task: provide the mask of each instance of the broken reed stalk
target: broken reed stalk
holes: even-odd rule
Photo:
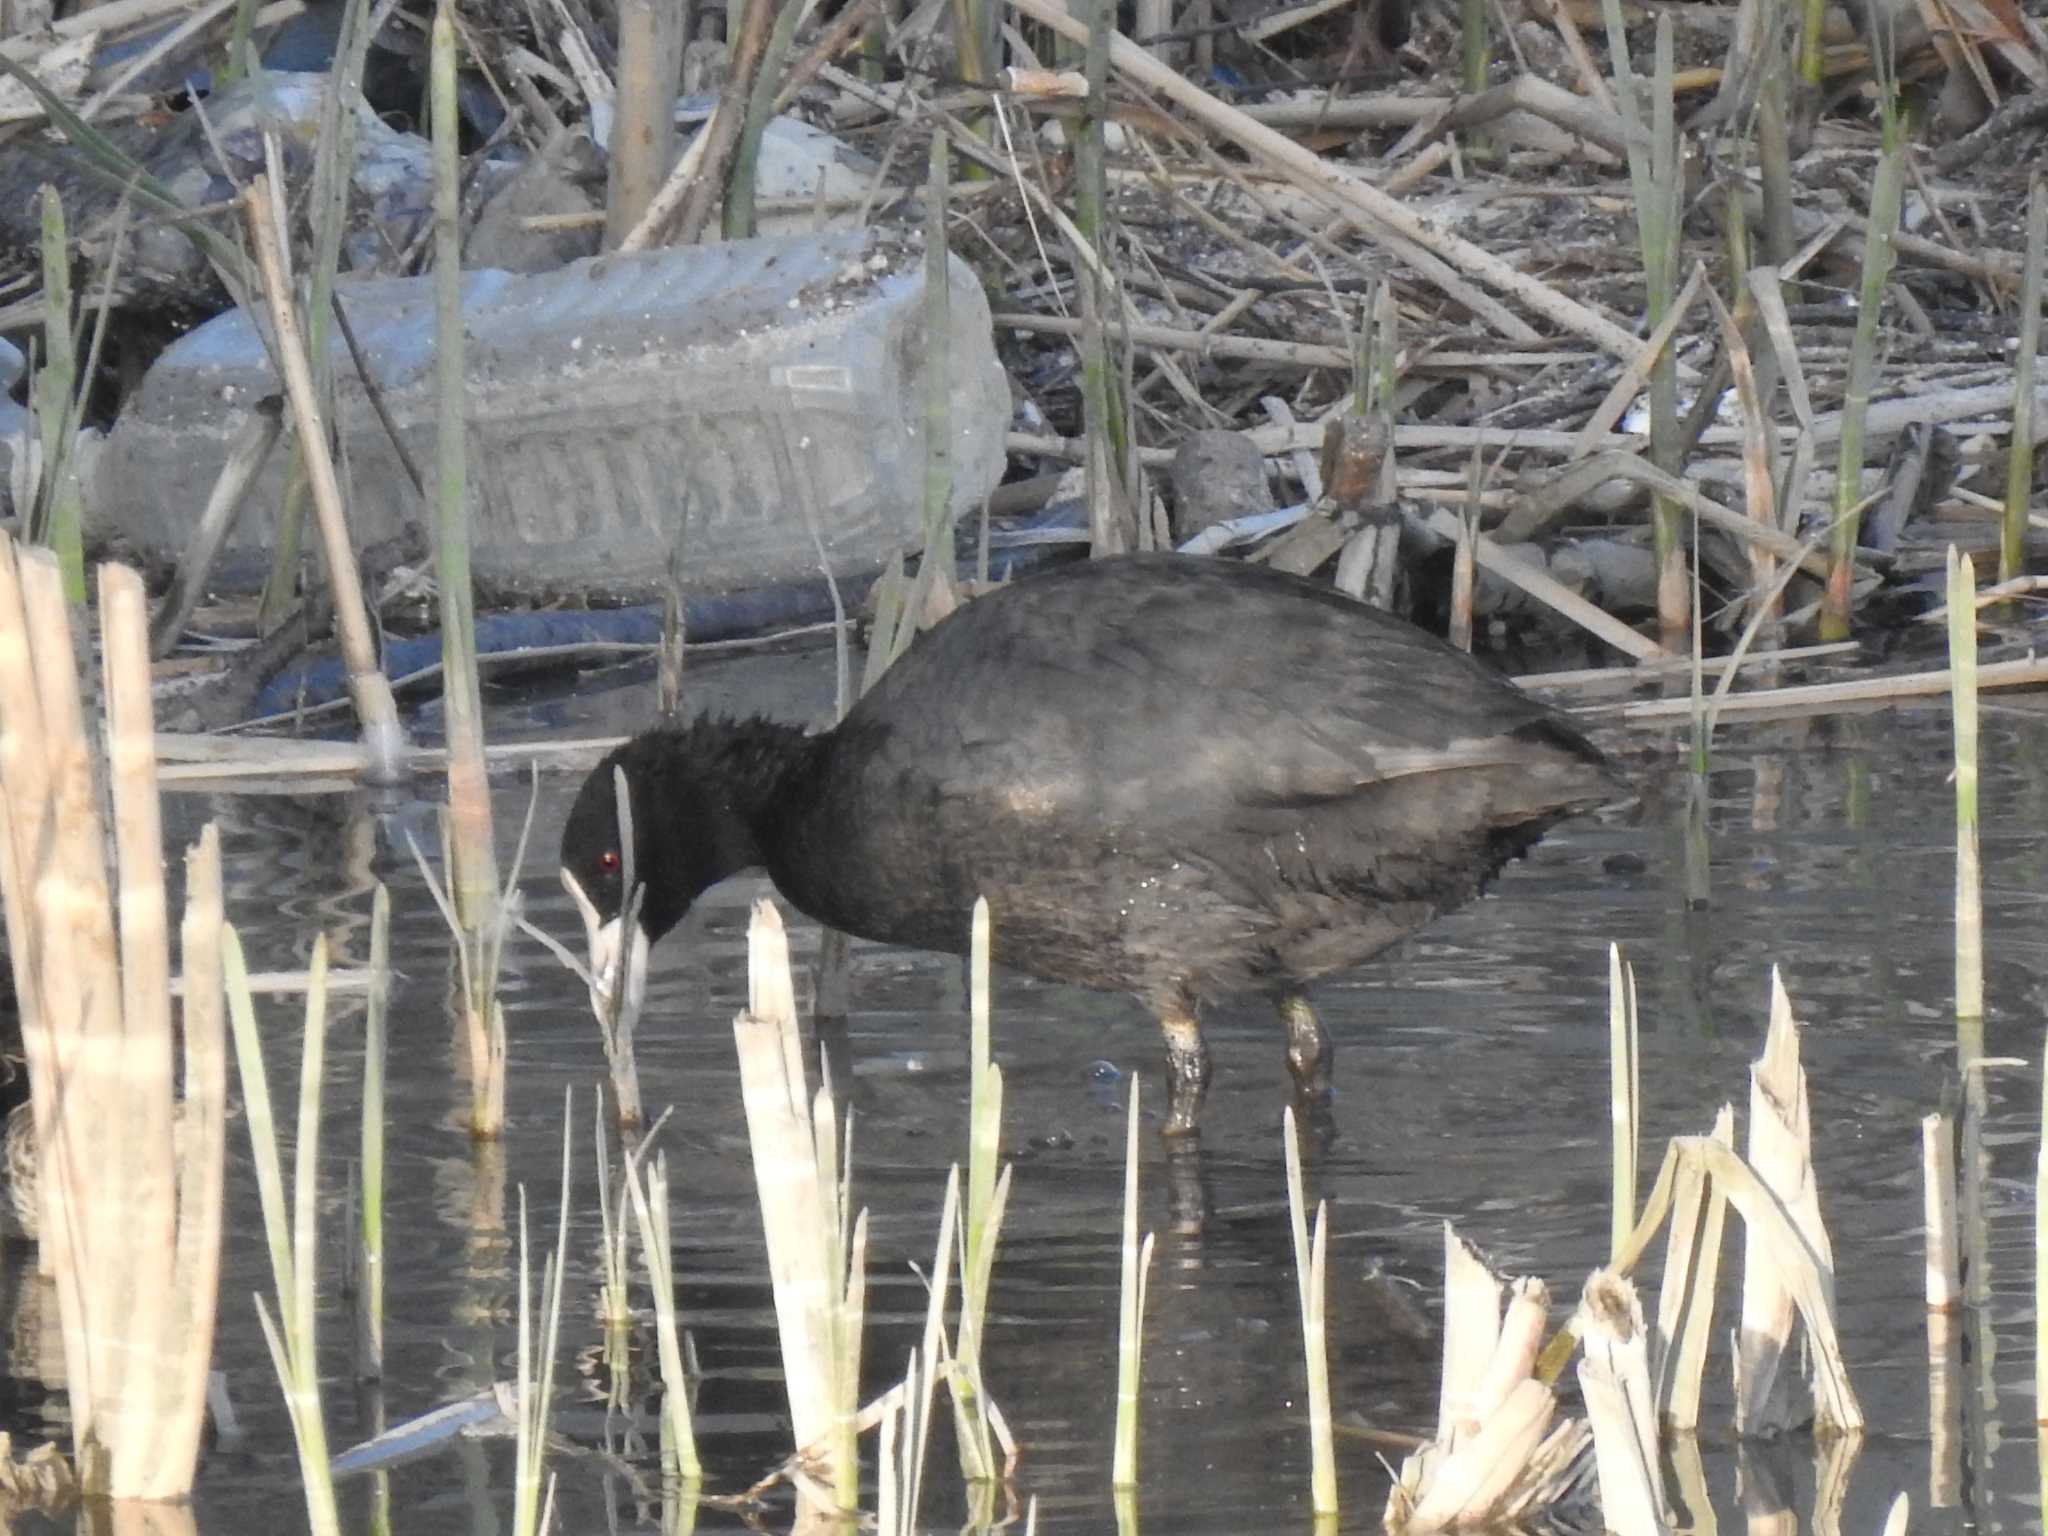
[[[807,1100],[803,1048],[797,1024],[786,933],[772,901],[756,902],[749,930],[749,1005],[734,1022],[743,1100],[766,1242],[796,1449],[821,1458],[831,1495],[843,1511],[856,1508],[858,1495],[857,1440],[859,1363],[865,1303],[866,1211],[848,1227],[850,1167],[842,1171],[834,1103],[824,1088]]]
[[[101,600],[113,878],[109,873],[62,576],[53,552],[17,549],[0,535],[0,877],[29,1071],[38,1159],[41,1257],[57,1288],[79,1484],[87,1494],[120,1499],[178,1499],[190,1490],[203,1420],[217,1292],[225,1099],[219,957],[221,914],[218,834],[210,825],[188,855],[187,904],[181,931],[185,968],[183,1137],[178,1136],[169,952],[149,684],[146,602],[140,578],[126,567],[102,567]]]
[[[982,1345],[995,1252],[1010,1185],[1010,1169],[997,1170],[1003,1102],[1003,1075],[992,1059],[990,1034],[991,946],[989,910],[985,898],[978,898],[973,911],[970,945],[970,1144],[962,1234],[960,1311],[953,1364],[947,1378],[955,1409],[962,1474],[969,1481],[989,1481],[998,1476],[990,1410],[982,1368]]]
[[[369,960],[370,980],[366,1003],[360,1135],[360,1192],[357,1310],[357,1375],[360,1382],[383,1379],[384,1205],[386,1078],[390,984],[389,939],[390,902],[387,888],[379,881],[373,893]]]
[[[466,465],[466,394],[460,227],[462,193],[456,89],[456,45],[452,0],[438,0],[431,35],[431,95],[434,169],[435,333],[437,412],[436,562],[443,645],[443,692],[447,741],[449,890],[460,942],[476,958],[464,970],[464,1020],[474,1067],[502,1072],[505,1052],[495,964],[500,902],[476,656]],[[501,1080],[478,1094],[471,1124],[472,1134],[495,1137],[503,1128],[503,1088]]]
[[[1948,600],[1956,823],[1955,920],[1955,1008],[1959,1029],[1980,1038],[1984,1013],[1982,891],[1979,843],[1979,752],[1975,586],[1973,561],[1950,545],[1948,553]]]
[[[82,535],[82,500],[72,461],[76,435],[79,372],[70,281],[70,256],[63,202],[56,188],[47,184],[41,188],[41,259],[44,290],[44,358],[33,385],[42,456],[37,494],[30,509],[29,538],[52,549],[57,554],[66,600],[81,605],[86,597]]]
[[[1520,1528],[1526,1519],[1539,1517],[1578,1481],[1575,1470],[1589,1435],[1583,1422],[1556,1423],[1556,1394],[1532,1374],[1546,1325],[1549,1294],[1541,1279],[1515,1280],[1505,1314],[1501,1306],[1503,1283],[1446,1222],[1444,1229],[1445,1261],[1444,1351],[1436,1438],[1404,1461],[1389,1499],[1383,1523],[1388,1531],[1408,1536],[1444,1530],[1494,1527]]]
[[[1616,1536],[1660,1536],[1670,1528],[1663,1492],[1649,1368],[1649,1334],[1634,1285],[1603,1269],[1592,1274],[1585,1287],[1575,1325],[1583,1350],[1577,1374],[1594,1443],[1602,1527]]]
[[[545,1458],[559,1330],[571,1198],[573,1090],[565,1089],[562,1151],[556,1244],[543,1266],[539,1301],[540,1317],[535,1318],[531,1276],[528,1201],[523,1183],[520,1187],[518,1362],[515,1392],[515,1447],[513,1536],[540,1536],[549,1529],[552,1500],[552,1480],[544,1486]]]
[[[389,683],[380,670],[333,461],[328,452],[323,417],[294,305],[280,190],[268,172],[255,178],[240,199],[268,307],[277,355],[314,498],[315,511],[334,596],[336,628],[368,759],[365,776],[371,783],[397,783],[406,776],[406,742]]]
[[[1623,960],[1618,944],[1610,944],[1610,1114],[1612,1129],[1612,1190],[1610,1236],[1610,1258],[1621,1251],[1636,1223],[1640,1122],[1640,1080],[1639,1025],[1633,968]]]
[[[1292,1238],[1302,1321],[1312,1468],[1311,1503],[1316,1515],[1334,1515],[1339,1513],[1326,1337],[1326,1301],[1327,1201],[1318,1203],[1312,1234],[1307,1222],[1300,1153],[1294,1113],[1291,1104],[1283,1111],[1283,1136]]]
[[[679,90],[687,8],[663,0],[620,0],[618,7],[618,80],[609,150],[605,245],[613,250],[638,224],[665,178],[673,157],[675,103]]]
[[[1121,1252],[1118,1367],[1112,1487],[1119,1490],[1135,1488],[1138,1481],[1139,1414],[1143,1325],[1148,1281],[1154,1248],[1154,1233],[1146,1232],[1141,1246],[1138,1237],[1138,1206],[1140,1079],[1132,1075],[1127,1127],[1125,1184]]]
[[[1860,517],[1865,428],[1877,367],[1877,334],[1892,263],[1902,197],[1906,148],[1903,113],[1889,78],[1879,79],[1879,101],[1882,123],[1881,146],[1873,182],[1857,312],[1842,407],[1829,573],[1824,586],[1818,636],[1824,642],[1848,639],[1850,629],[1854,556]]]
[[[668,1178],[664,1154],[657,1154],[643,1181],[639,1165],[651,1138],[625,1154],[625,1181],[656,1313],[656,1339],[662,1388],[661,1441],[664,1472],[670,1477],[694,1484],[703,1476],[694,1433],[684,1360],[676,1312]],[[605,1181],[601,1165],[600,1187]]]
[[[1664,1270],[1659,1285],[1658,1333],[1662,1341],[1654,1398],[1659,1417],[1674,1430],[1688,1435],[1698,1428],[1700,1397],[1716,1299],[1727,1206],[1726,1196],[1696,1161],[1680,1166],[1670,1211]],[[1733,1107],[1724,1103],[1709,1136],[1732,1151],[1735,1137]]]
[[[292,1209],[287,1213],[276,1123],[241,943],[232,926],[224,931],[223,944],[229,1011],[276,1297],[276,1319],[259,1295],[256,1299],[258,1316],[284,1396],[295,1439],[309,1524],[316,1536],[339,1536],[340,1527],[319,1386],[316,1328],[319,1124],[326,1017],[327,942],[324,935],[315,937],[303,1029]]]
[[[2038,171],[2030,181],[2026,249],[2022,277],[2018,345],[2014,368],[2014,405],[1998,580],[2009,581],[2024,574],[2026,533],[2031,499],[2035,446],[2034,383],[2038,357],[2045,268],[2048,264],[2048,183]]]

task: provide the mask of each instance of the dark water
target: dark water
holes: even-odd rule
[[[1309,1155],[1312,1191],[1331,1200],[1330,1329],[1335,1404],[1352,1423],[1427,1433],[1434,1419],[1438,1347],[1400,1327],[1363,1275],[1376,1268],[1433,1320],[1446,1220],[1509,1272],[1544,1276],[1564,1310],[1607,1247],[1606,946],[1619,941],[1635,964],[1642,995],[1646,1186],[1667,1136],[1704,1131],[1722,1101],[1744,1103],[1777,963],[1803,1020],[1822,1194],[1838,1263],[1843,1341],[1872,1428],[1848,1473],[1840,1529],[1874,1532],[1897,1491],[1912,1494],[1916,1530],[2040,1529],[2031,1386],[2031,1184],[2040,1088],[2048,727],[2036,713],[1987,710],[1985,845],[1990,1053],[2035,1063],[1988,1073],[1992,1303],[1968,1331],[1966,1442],[1936,1454],[1929,1424],[1916,1122],[1953,1092],[1951,999],[1952,827],[1944,712],[1757,729],[1724,738],[1711,779],[1705,904],[1688,903],[1679,780],[1648,768],[1644,802],[1561,830],[1479,902],[1383,963],[1318,992],[1338,1044],[1334,1122]],[[553,1239],[564,1089],[573,1089],[575,1175],[558,1417],[559,1531],[651,1528],[659,1512],[649,1359],[634,1359],[633,1415],[608,1423],[594,1307],[598,1229],[589,1122],[603,1057],[579,986],[534,944],[507,960],[511,1132],[500,1153],[478,1154],[461,1131],[449,946],[396,829],[359,795],[178,797],[169,817],[180,846],[210,817],[224,829],[230,908],[259,967],[300,964],[320,931],[345,965],[365,959],[370,880],[392,887],[398,971],[390,1062],[388,1369],[381,1408],[395,1422],[513,1374],[518,1189],[528,1190],[538,1250]],[[1147,1328],[1141,1517],[1156,1531],[1232,1532],[1304,1525],[1309,1470],[1279,1127],[1287,1080],[1274,1021],[1256,999],[1217,1011],[1207,1027],[1217,1067],[1196,1170],[1144,1138],[1144,1224],[1159,1233]],[[999,976],[994,1039],[1009,1085],[1004,1149],[1018,1164],[994,1285],[986,1369],[1025,1453],[1017,1484],[1049,1531],[1108,1529],[1123,1114],[1102,1062],[1160,1089],[1157,1035],[1128,1002]],[[733,1492],[769,1470],[789,1449],[729,1022],[744,1001],[747,904],[765,887],[735,881],[661,949],[639,1049],[649,1107],[675,1106],[668,1130],[681,1309],[704,1363],[697,1431],[715,1489]],[[914,1344],[947,1164],[965,1156],[966,1026],[958,962],[857,945],[853,1015],[856,1199],[871,1211],[869,1374],[879,1389]],[[218,1351],[248,1433],[202,1469],[197,1512],[207,1532],[265,1532],[302,1525],[291,1439],[249,1297],[270,1285],[242,1121],[230,1124],[230,1223]],[[340,1448],[367,1434],[378,1405],[353,1387],[339,1258],[360,1071],[360,1008],[343,1004],[330,1031],[322,1317],[330,1438]],[[493,1530],[511,1507],[509,1441],[463,1442],[392,1474],[398,1528],[414,1534]],[[806,714],[829,707],[829,663],[816,657],[700,666],[696,686],[727,701]],[[497,738],[602,733],[644,718],[645,690],[499,708]],[[575,943],[581,933],[551,867],[553,839],[573,781],[545,779],[525,900],[533,920]],[[18,1322],[0,1403],[17,1438],[58,1430],[63,1407],[39,1385],[27,1322]],[[1693,1522],[1744,1520],[1717,1351],[1703,1443],[1714,1507]],[[1377,1530],[1388,1481],[1379,1444],[1347,1436],[1338,1443],[1346,1529]],[[1814,1510],[1814,1448],[1799,1438],[1740,1469],[1744,1487]],[[955,1525],[964,1508],[943,1434],[928,1479],[928,1518]],[[268,1007],[273,1083],[289,1098],[296,1006]],[[527,790],[506,783],[499,835],[509,858]],[[1957,1462],[1950,1507],[1929,1512],[1930,1471]],[[798,960],[815,954],[817,931],[791,916]],[[345,1488],[348,1523],[361,1528],[368,1485]],[[704,1509],[698,1529],[740,1529],[738,1515]],[[1197,1234],[1175,1220],[1196,1200],[1207,1212]]]

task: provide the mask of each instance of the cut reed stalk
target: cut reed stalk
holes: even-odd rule
[[[30,1075],[38,1168],[41,1257],[57,1288],[79,1484],[86,1494],[124,1499],[173,1499],[189,1492],[203,1419],[217,1286],[224,1101],[218,944],[221,906],[217,834],[209,827],[188,857],[187,907],[180,935],[188,970],[184,1002],[185,1134],[178,1140],[168,930],[150,704],[146,597],[135,572],[110,565],[101,572],[107,789],[113,825],[102,828],[62,575],[51,551],[21,551],[0,535],[0,877]]]
[[[1311,1505],[1317,1515],[1332,1515],[1339,1512],[1326,1336],[1326,1202],[1318,1202],[1312,1236],[1307,1220],[1299,1144],[1292,1105],[1283,1112],[1283,1135],[1292,1237],[1302,1322],[1312,1463]]]
[[[1949,641],[1956,820],[1955,915],[1955,1008],[1959,1031],[1980,1039],[1984,1013],[1982,891],[1979,839],[1979,750],[1974,562],[1951,545],[1948,552]]]
[[[1662,1489],[1648,1358],[1649,1336],[1633,1284],[1603,1269],[1588,1279],[1575,1323],[1583,1351],[1577,1374],[1594,1440],[1602,1525],[1616,1536],[1661,1536],[1671,1528]]]
[[[1960,1306],[1961,1298],[1956,1195],[1956,1179],[1953,1122],[1945,1114],[1930,1114],[1921,1121],[1922,1139],[1923,1205],[1926,1228],[1926,1305],[1931,1312],[1952,1312]]]
[[[1636,1225],[1636,1193],[1639,1157],[1640,1093],[1639,1027],[1633,969],[1623,959],[1618,945],[1610,944],[1610,1113],[1612,1129],[1612,1192],[1609,1257],[1619,1253]]]
[[[2014,367],[2014,402],[2012,432],[2009,446],[2003,530],[1999,569],[2001,583],[2024,575],[2026,534],[2031,506],[2035,443],[2035,380],[2039,349],[2044,279],[2044,268],[2048,268],[2048,182],[2037,171],[2030,183],[2026,249],[2022,276],[2018,344]]]
[[[294,1147],[293,1209],[287,1214],[276,1123],[242,949],[234,928],[224,931],[224,956],[230,1016],[275,1290],[277,1317],[257,1296],[258,1315],[284,1395],[297,1449],[308,1519],[315,1536],[338,1536],[340,1526],[319,1389],[316,1306],[319,1118],[326,1018],[324,977],[328,958],[325,936],[316,937],[310,966],[313,982],[307,993],[301,1060],[297,1135]]]
[[[383,1379],[383,1355],[385,1115],[385,1095],[390,984],[389,941],[390,902],[387,888],[379,881],[373,893],[370,945],[370,984],[366,1003],[360,1135],[359,1232],[357,1311],[357,1376],[363,1382]]]
[[[1116,1393],[1117,1412],[1113,1457],[1112,1488],[1129,1491],[1137,1485],[1142,1338],[1147,1286],[1154,1248],[1154,1234],[1146,1232],[1141,1245],[1138,1236],[1138,1207],[1140,1080],[1134,1075],[1130,1080],[1130,1100],[1127,1123],[1125,1188],[1121,1249],[1118,1369]]]

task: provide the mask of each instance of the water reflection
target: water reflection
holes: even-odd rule
[[[1606,1250],[1606,943],[1622,942],[1640,978],[1646,1157],[1744,1091],[1777,961],[1804,1021],[1824,1212],[1835,1236],[1842,1335],[1873,1432],[1858,1457],[1819,1461],[1809,1439],[1731,1450],[1724,1371],[1710,1369],[1704,1440],[1672,1447],[1672,1487],[1695,1531],[1794,1521],[1876,1531],[1897,1489],[1927,1492],[1915,1530],[2036,1529],[2041,1469],[2009,1426],[2031,1422],[2031,1181],[2038,1080],[2012,1069],[1954,1074],[1946,722],[1934,713],[1869,724],[1722,732],[1704,794],[1653,768],[1641,809],[1565,828],[1478,904],[1317,995],[1339,1047],[1330,1108],[1307,1146],[1311,1197],[1331,1200],[1330,1357],[1338,1414],[1377,1435],[1433,1429],[1441,1221],[1567,1297]],[[1125,1521],[1176,1534],[1307,1527],[1308,1456],[1281,1160],[1282,1042],[1261,999],[1217,1009],[1207,1029],[1217,1066],[1198,1149],[1142,1138],[1142,1226],[1160,1233],[1147,1326],[1141,1491],[1121,1510],[1108,1492],[1125,1082],[1160,1103],[1157,1031],[1124,1001],[999,976],[994,1019],[1016,1183],[993,1289],[990,1384],[1025,1448],[1018,1492],[1038,1498],[1041,1530],[1094,1531]],[[332,1441],[343,1446],[512,1374],[517,1263],[513,1215],[522,1185],[547,1232],[559,1173],[562,1090],[601,1082],[604,1058],[579,986],[535,946],[506,956],[512,1135],[483,1148],[463,1134],[449,945],[402,843],[409,813],[352,794],[174,799],[166,835],[186,842],[208,816],[223,824],[230,911],[260,968],[295,965],[324,932],[340,965],[366,959],[370,882],[393,888],[398,982],[391,1022],[387,1363],[382,1391],[351,1391],[348,1305],[340,1279],[347,1159],[327,1169],[323,1332]],[[760,887],[743,883],[704,902],[686,937],[660,954],[639,1046],[649,1112],[677,1106],[663,1140],[674,1175],[678,1302],[701,1359],[697,1425],[715,1497],[742,1490],[790,1449],[729,1028],[744,999],[745,906]],[[855,1200],[872,1210],[870,1387],[878,1391],[916,1337],[944,1170],[966,1148],[966,1028],[957,963],[858,944],[816,984],[840,1022],[817,1042],[855,1110]],[[570,1233],[558,1498],[562,1530],[741,1530],[742,1514],[661,1482],[654,1377],[645,1353],[609,1354],[592,1303],[599,1275],[596,1173],[579,1139]],[[1990,1009],[1975,1053],[2036,1057],[2044,985],[2037,925],[2048,878],[2048,736],[2030,715],[1988,716],[1984,790]],[[239,1448],[211,1452],[195,1508],[200,1527],[229,1535],[297,1519],[294,1453],[247,1297],[269,1283],[240,1122],[230,1124],[230,1215],[218,1356],[248,1431]],[[496,1529],[510,1506],[510,1446],[471,1440],[345,1489],[345,1520],[429,1535]],[[1939,1105],[1948,1080],[1965,1104],[1971,1309],[1940,1330],[1922,1305],[1917,1120]],[[9,1246],[0,1277],[14,1300],[0,1410],[18,1441],[62,1430],[61,1405],[40,1386],[33,1263]],[[330,1026],[329,1144],[345,1147],[358,1109],[361,1008],[340,999]],[[1339,1439],[1344,1530],[1374,1530],[1387,1492],[1380,1439]],[[945,1529],[976,1514],[941,1432],[925,1521]],[[574,940],[576,923],[548,868],[529,868],[520,885],[533,920]],[[508,780],[497,823],[508,862],[528,789]],[[536,842],[549,843],[570,786],[545,785]],[[280,1000],[261,1015],[281,1047],[296,1031],[297,1004]],[[820,963],[816,930],[791,930],[800,966]],[[781,1530],[796,1514],[780,1493],[759,1518]]]

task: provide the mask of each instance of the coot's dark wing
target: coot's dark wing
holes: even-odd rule
[[[1141,813],[1154,822],[1177,804],[1194,817],[1259,806],[1299,805],[1350,795],[1365,785],[1421,772],[1542,764],[1594,767],[1599,757],[1553,712],[1469,658],[1400,620],[1322,586],[1257,567],[1160,555],[1103,561],[1032,579],[977,600],[918,641],[853,713],[871,771],[937,770],[946,795],[1048,816],[1079,808],[1108,823]]]

